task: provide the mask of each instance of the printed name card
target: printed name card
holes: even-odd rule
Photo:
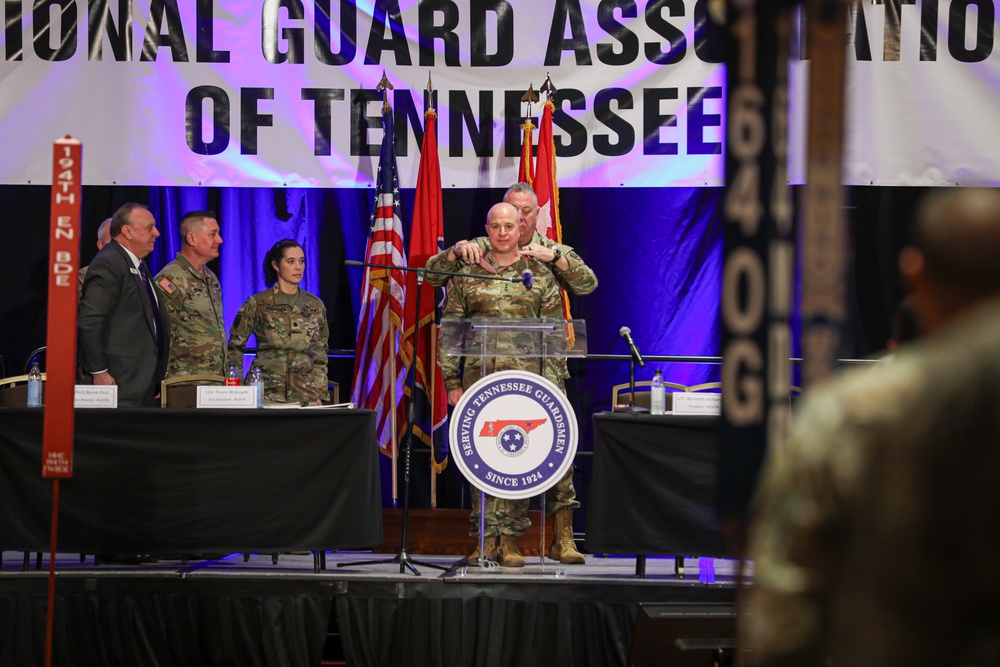
[[[673,394],[673,413],[678,414],[701,415],[706,414],[720,414],[721,408],[721,394],[717,393],[684,393],[678,392]]]
[[[196,408],[257,408],[256,388],[251,386],[197,386]]]
[[[112,385],[102,386],[94,385],[75,385],[74,398],[74,408],[117,408],[118,398],[118,385]]]

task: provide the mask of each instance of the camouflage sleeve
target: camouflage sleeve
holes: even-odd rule
[[[165,310],[172,321],[176,321],[176,317],[180,314],[183,309],[184,303],[184,290],[177,280],[172,280],[170,275],[162,271],[153,278],[153,283],[156,287],[158,297],[163,301]]]
[[[446,356],[439,348],[438,360],[445,386],[448,391],[462,387],[461,370],[461,358],[456,356]],[[461,318],[467,316],[462,288],[457,282],[453,282],[448,290],[442,318]]]
[[[836,419],[837,410],[815,401],[805,404],[783,445],[770,451],[762,475],[756,503],[756,515],[750,534],[750,558],[754,564],[754,587],[748,588],[742,604],[740,626],[741,641],[754,657],[752,665],[782,665],[823,664],[815,658],[822,649],[824,630],[823,607],[827,597],[826,576],[836,557],[840,508],[838,484],[830,455],[840,449],[854,451],[857,433]]]
[[[235,317],[230,332],[230,337],[227,352],[227,359],[233,360],[242,359],[249,337],[254,333],[253,326],[256,319],[257,301],[251,296],[242,306]]]
[[[313,379],[314,385],[318,390],[318,394],[317,398],[321,400],[330,400],[329,389],[328,362],[327,352],[329,345],[329,327],[325,305],[322,306],[321,319],[318,344],[320,349],[316,350],[313,362]]]
[[[438,253],[430,258],[425,265],[426,269],[442,271],[455,271],[460,264],[460,260],[453,261],[449,261],[447,256],[451,247],[448,248],[443,251]],[[427,283],[437,287],[445,284],[449,281],[449,276],[429,273],[424,276]]]
[[[573,294],[579,296],[590,294],[596,289],[598,282],[596,275],[593,270],[585,264],[580,256],[572,247],[558,243],[539,234],[535,238],[541,238],[541,243],[547,247],[557,249],[565,256],[569,264],[567,269],[561,269],[553,263],[547,265],[552,271],[561,286]]]
[[[552,273],[540,268],[536,275],[542,274],[548,278],[544,282],[541,302],[539,306],[539,317],[562,320],[564,316],[562,305],[562,294]],[[564,382],[569,376],[564,357],[550,356],[545,362],[545,377],[558,385],[565,391]]]
[[[431,257],[426,264],[425,268],[433,270],[444,271],[460,271],[465,264],[462,260],[449,261],[447,256],[452,246],[450,246],[443,251]],[[431,274],[427,274],[424,279],[430,284],[436,286],[441,286],[447,283],[450,277],[446,275]],[[485,251],[489,249],[490,245],[487,237],[478,237],[469,241],[475,243]]]

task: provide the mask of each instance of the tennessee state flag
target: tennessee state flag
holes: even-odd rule
[[[441,372],[437,364],[437,317],[444,300],[444,288],[437,288],[425,282],[419,289],[420,312],[417,312],[417,293],[418,287],[416,273],[408,272],[405,324],[402,352],[403,362],[410,368],[415,356],[414,396],[410,396],[408,383],[405,390],[414,408],[414,436],[419,438],[432,449],[432,469],[437,473],[442,472],[447,464],[447,455],[442,452],[440,463],[434,449],[433,432],[443,426],[448,412],[447,396]],[[429,108],[425,113],[425,123],[415,196],[409,255],[412,267],[424,267],[430,257],[443,250],[443,202],[436,132],[436,112]],[[417,342],[420,349],[414,350],[415,333],[419,327],[420,332]]]

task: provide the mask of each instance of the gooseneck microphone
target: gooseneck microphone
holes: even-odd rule
[[[521,281],[522,285],[528,290],[531,290],[533,286],[533,272],[529,269],[525,269],[522,274]]]
[[[619,329],[620,335],[625,339],[628,345],[632,359],[640,368],[644,367],[644,362],[638,349],[631,335],[630,327],[624,326]]]

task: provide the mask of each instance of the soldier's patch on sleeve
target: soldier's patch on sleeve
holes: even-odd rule
[[[169,295],[173,295],[177,290],[176,286],[167,278],[165,277],[158,281],[158,285],[165,293]]]

